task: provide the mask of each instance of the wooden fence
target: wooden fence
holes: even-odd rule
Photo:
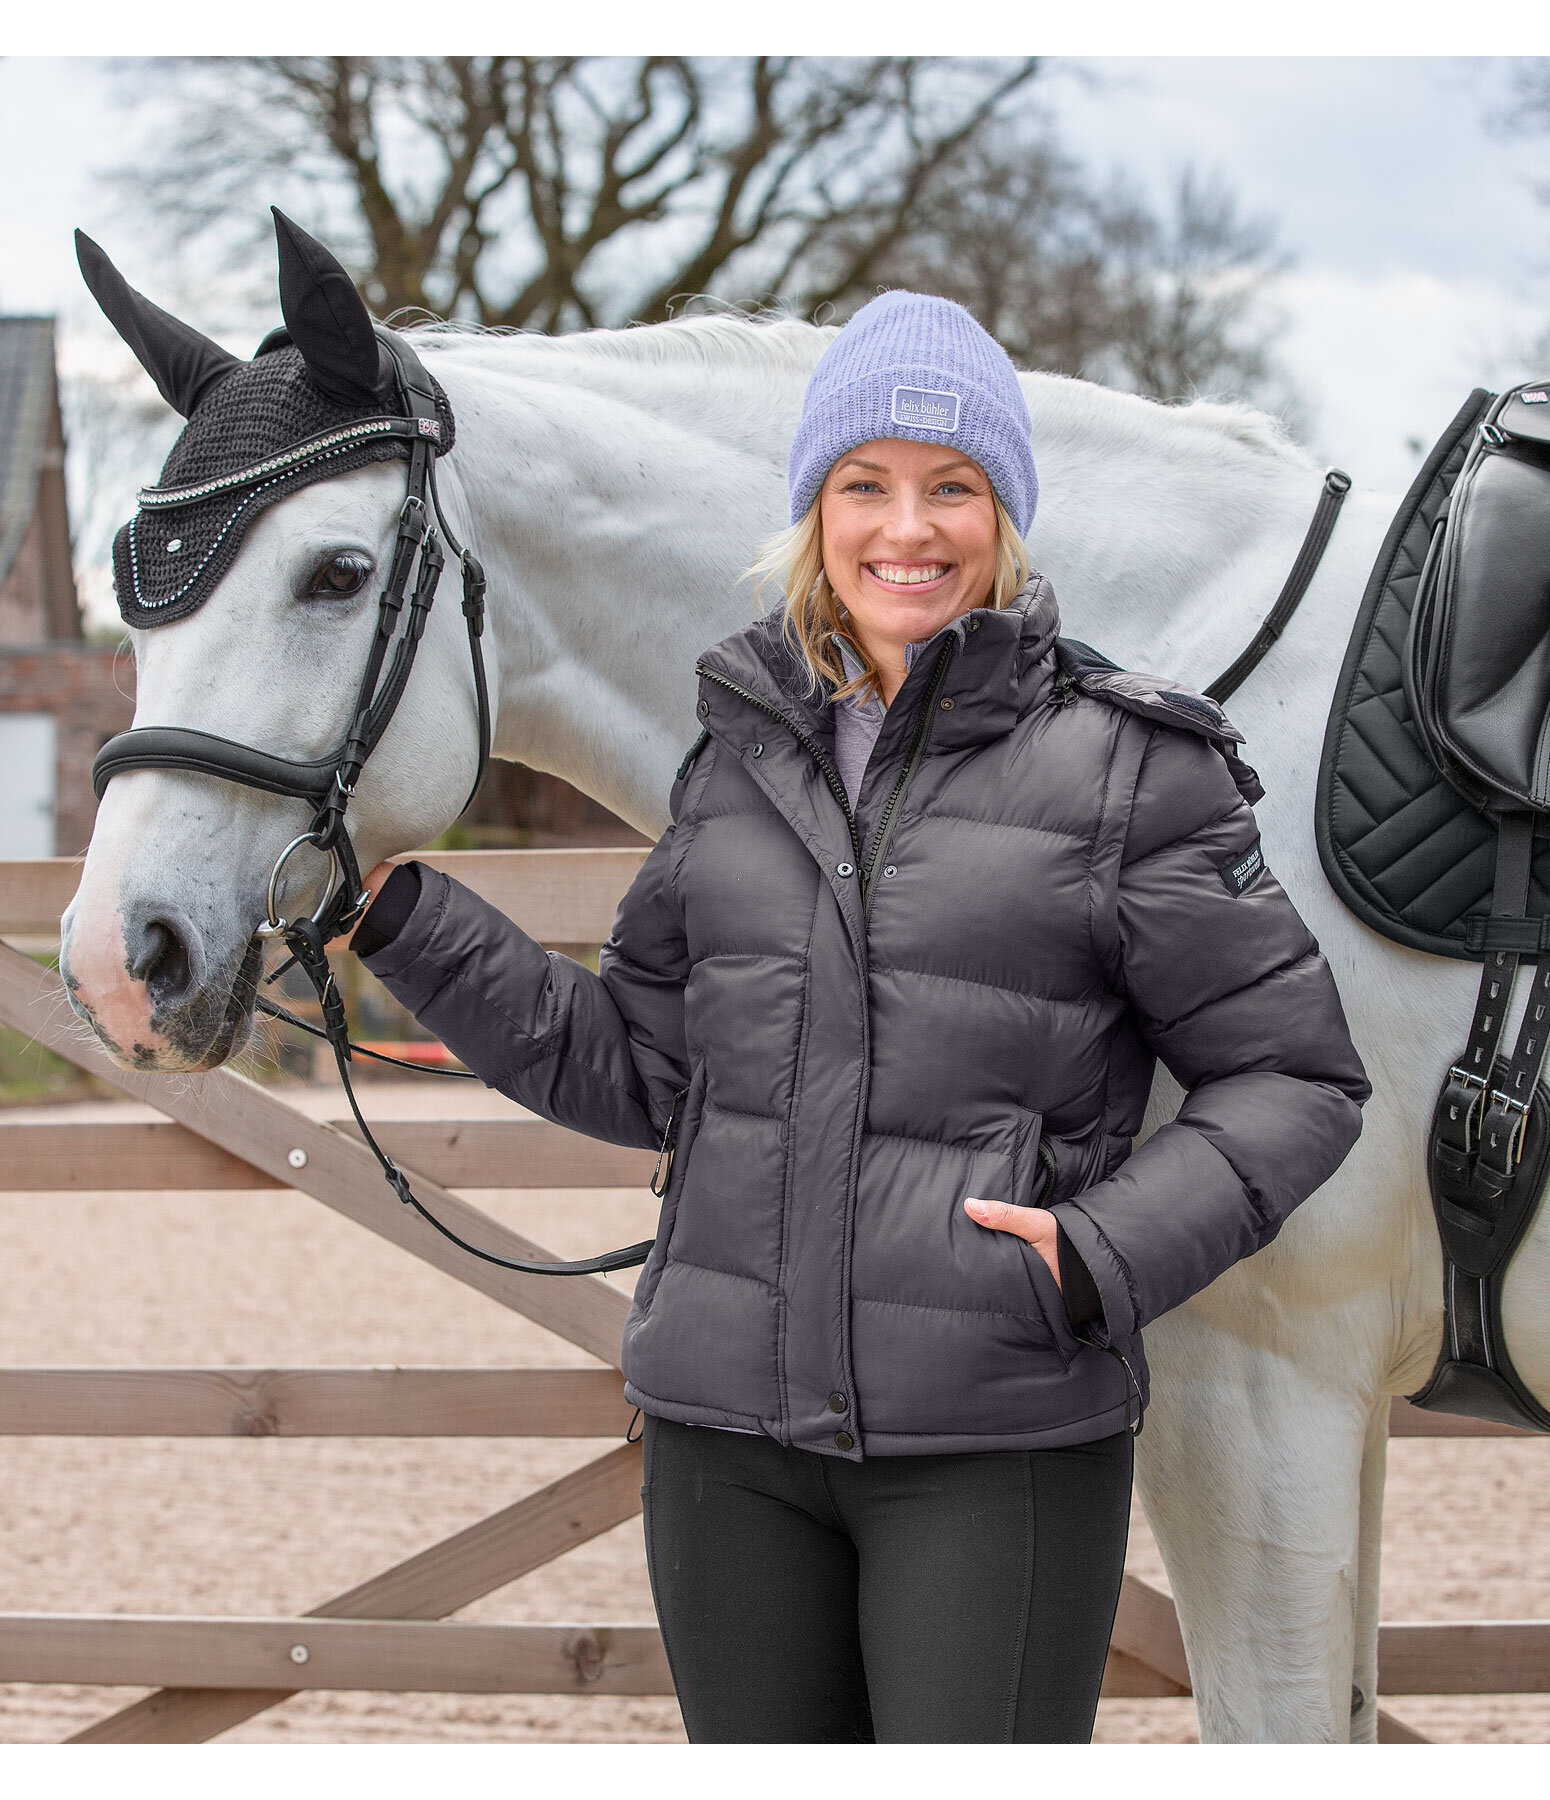
[[[670,1675],[655,1626],[610,1623],[448,1624],[448,1615],[632,1517],[640,1508],[640,1449],[622,1441],[630,1415],[616,1369],[280,1368],[46,1368],[0,1369],[0,1435],[595,1437],[613,1446],[572,1473],[295,1618],[0,1614],[0,1681],[155,1687],[156,1691],[78,1733],[75,1742],[203,1742],[305,1689],[488,1693],[671,1694]],[[557,1281],[505,1271],[460,1252],[395,1201],[354,1129],[306,1118],[281,1095],[227,1069],[174,1080],[119,1069],[72,1020],[57,976],[0,942],[0,1019],[164,1116],[156,1123],[0,1123],[0,1191],[296,1189],[611,1365],[616,1364],[628,1296],[594,1276]],[[463,1234],[513,1257],[552,1255],[448,1189],[645,1186],[653,1156],[585,1140],[542,1121],[439,1120],[380,1127],[384,1146],[410,1170],[426,1203]],[[444,854],[425,859],[465,880],[547,944],[600,943],[643,850],[597,849]],[[1384,1623],[1380,1628],[1380,1691],[1383,1695],[1550,1692],[1550,1622]],[[1103,1692],[1128,1697],[1188,1695],[1190,1676],[1171,1598],[1130,1573],[1125,1575]],[[78,862],[0,862],[0,933],[52,935],[78,880]],[[1395,1435],[1521,1435],[1508,1429],[1418,1412],[1395,1400],[1390,1423]],[[1380,1708],[1381,1741],[1424,1741]]]

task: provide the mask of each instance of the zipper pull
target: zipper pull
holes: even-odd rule
[[[676,1134],[681,1105],[689,1091],[687,1087],[675,1093],[667,1122],[664,1130],[657,1163],[649,1183],[650,1190],[656,1198],[663,1198],[670,1182],[676,1144]]]
[[[1144,1409],[1141,1403],[1141,1392],[1138,1381],[1128,1359],[1122,1352],[1111,1344],[1098,1347],[1116,1359],[1123,1365],[1129,1384],[1126,1391],[1127,1425],[1133,1438],[1141,1434],[1144,1423]],[[1129,1421],[1129,1406],[1131,1390],[1135,1395],[1137,1405],[1134,1424]]]
[[[1054,707],[1061,708],[1074,702],[1078,695],[1076,683],[1069,673],[1062,671],[1056,678],[1057,697],[1051,702]]]

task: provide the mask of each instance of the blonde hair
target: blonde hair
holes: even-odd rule
[[[858,638],[847,628],[848,615],[831,586],[823,566],[820,495],[798,523],[764,542],[744,578],[754,578],[756,594],[761,601],[767,587],[778,587],[784,602],[783,631],[809,672],[811,695],[828,683],[831,700],[856,695],[882,697],[878,669]],[[1001,501],[992,488],[997,531],[995,571],[988,606],[1002,610],[1026,584],[1032,571],[1025,543]],[[834,639],[842,635],[863,667],[860,676],[848,679]]]

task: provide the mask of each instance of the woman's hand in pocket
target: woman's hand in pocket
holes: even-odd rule
[[[1008,1232],[1021,1238],[1034,1248],[1045,1262],[1059,1287],[1057,1224],[1052,1213],[1042,1208],[1021,1206],[969,1197],[964,1200],[965,1211],[978,1223],[988,1228]]]

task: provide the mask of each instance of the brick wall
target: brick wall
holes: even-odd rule
[[[47,637],[49,623],[46,602],[45,532],[40,512],[34,511],[25,535],[0,588],[0,644],[34,644]]]
[[[83,852],[92,832],[96,808],[89,771],[98,749],[109,736],[131,724],[134,671],[130,650],[99,647],[79,641],[0,648],[0,711],[52,713],[57,731],[56,802],[56,852],[62,856]]]

